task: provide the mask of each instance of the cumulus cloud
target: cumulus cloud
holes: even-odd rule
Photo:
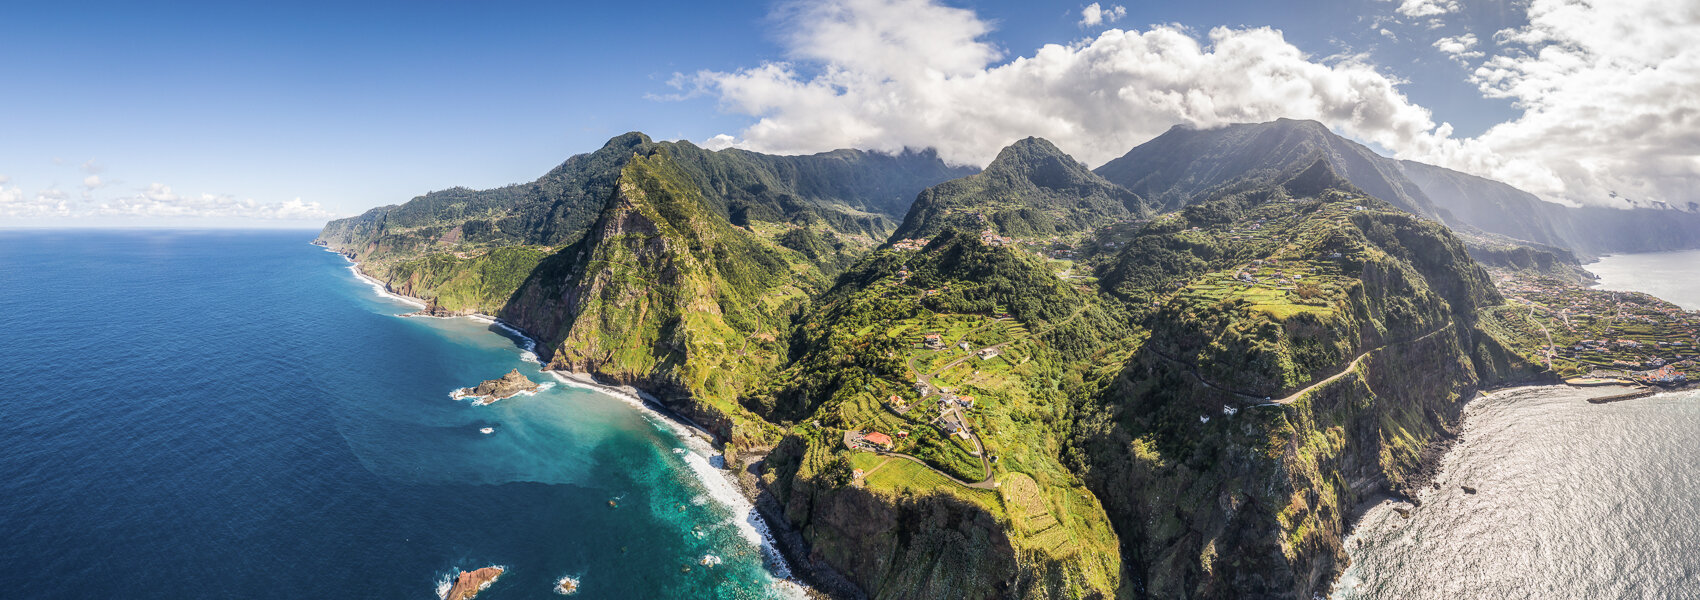
[[[98,175],[90,175],[85,177],[83,182],[86,189],[91,190],[97,189],[105,185]]]
[[[1642,206],[1662,202],[1680,206],[1700,199],[1700,72],[1700,12],[1700,4],[1638,0],[1587,3],[1579,0],[1533,0],[1528,7],[1529,25],[1495,34],[1502,48],[1473,72],[1472,79],[1487,97],[1510,99],[1524,114],[1492,128],[1471,142],[1481,147],[1442,151],[1456,164],[1500,176],[1540,194],[1586,202],[1617,198]],[[1533,172],[1501,172],[1495,162],[1506,157],[1539,157]],[[1484,156],[1480,148],[1491,149],[1493,156]]]
[[[157,183],[114,198],[95,199],[86,191],[81,200],[75,201],[65,192],[56,188],[41,189],[33,196],[28,196],[18,187],[4,185],[6,181],[0,181],[0,217],[80,219],[95,217],[178,218],[204,218],[271,221],[276,220],[304,221],[329,219],[337,216],[315,202],[306,202],[299,198],[281,202],[264,202],[216,194],[180,195],[164,184]],[[99,177],[91,175],[85,181],[85,186]]]
[[[1205,127],[1286,117],[1319,119],[1344,134],[1392,148],[1409,146],[1436,131],[1428,110],[1407,101],[1393,80],[1356,56],[1314,61],[1272,28],[1212,29],[1201,39],[1179,26],[1157,26],[1144,31],[1108,30],[1094,39],[1046,47],[998,66],[999,52],[982,38],[991,28],[970,11],[943,7],[921,0],[829,0],[813,4],[805,20],[790,22],[789,55],[809,62],[771,62],[735,72],[699,72],[693,80],[719,97],[727,110],[760,117],[739,136],[740,147],[792,154],[850,146],[892,151],[934,146],[947,161],[984,165],[1007,143],[1030,134],[1045,137],[1089,164],[1103,163],[1179,123]]]
[[[1106,8],[1101,7],[1100,3],[1095,2],[1082,9],[1081,18],[1077,25],[1085,27],[1096,26],[1117,21],[1126,15],[1126,7],[1119,5],[1112,5]]]
[[[1467,33],[1462,35],[1439,38],[1432,46],[1462,65],[1467,65],[1470,59],[1480,58],[1484,56],[1483,52],[1475,49],[1479,40],[1473,33]]]
[[[1309,56],[1271,28],[1214,28],[1203,34],[1179,26],[1107,31],[1090,40],[1048,45],[1008,61],[985,37],[992,27],[972,12],[921,0],[819,0],[785,9],[787,59],[729,72],[703,71],[677,79],[682,89],[717,97],[725,110],[758,118],[736,136],[722,134],[704,144],[790,154],[856,147],[888,151],[933,146],[949,162],[984,165],[1004,144],[1029,135],[1045,137],[1088,164],[1100,164],[1178,124],[1203,127],[1286,118],[1317,119],[1341,134],[1388,149],[1396,155],[1502,180],[1555,201],[1610,203],[1662,201],[1681,206],[1700,195],[1700,45],[1700,5],[1682,8],[1647,0],[1589,4],[1576,0],[1532,0],[1529,26],[1495,34],[1499,49],[1470,75],[1486,96],[1511,100],[1525,113],[1474,138],[1460,138],[1399,90],[1402,81],[1383,73],[1361,55]],[[1479,39],[1467,33],[1435,42],[1435,48],[1460,61],[1484,58]]]
[[[3,185],[7,182],[0,182],[0,217],[47,217],[68,215],[71,210],[67,194],[55,188],[50,188],[39,191],[31,197],[18,187]]]
[[[1400,14],[1409,17],[1430,17],[1458,12],[1461,8],[1458,0],[1403,0],[1395,10]]]
[[[85,214],[100,216],[179,217],[275,220],[307,220],[328,219],[336,216],[316,202],[305,202],[298,198],[282,202],[265,203],[250,199],[238,199],[231,195],[217,194],[180,195],[172,191],[171,187],[156,182],[134,194],[111,199],[89,207]]]

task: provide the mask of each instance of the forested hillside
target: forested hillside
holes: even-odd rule
[[[538,183],[484,192],[451,190],[328,225],[319,241],[356,259],[393,289],[429,299],[442,310],[491,312],[535,338],[549,368],[635,386],[712,432],[779,533],[788,556],[824,590],[844,597],[907,598],[1312,597],[1331,583],[1351,507],[1379,491],[1398,493],[1419,483],[1455,430],[1460,405],[1481,385],[1542,377],[1516,349],[1538,346],[1492,320],[1503,300],[1457,237],[1437,222],[1398,209],[1355,186],[1327,156],[1223,184],[1155,217],[1140,196],[1103,179],[1041,139],[1018,141],[983,173],[918,185],[954,171],[923,152],[895,157],[842,152],[781,158],[651,141],[634,133],[571,160]],[[914,184],[918,198],[891,244],[876,243],[888,196]],[[1506,261],[1542,260],[1511,252]]]
[[[950,226],[971,231],[990,230],[1000,235],[1020,238],[1043,237],[1080,232],[1123,218],[1145,216],[1150,212],[1145,202],[1136,194],[1103,179],[1047,141],[1029,137],[1004,148],[983,172],[928,188],[916,198],[893,239],[926,238]]]

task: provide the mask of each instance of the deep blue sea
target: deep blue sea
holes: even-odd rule
[[[344,258],[307,244],[314,232],[0,232],[0,385],[6,389],[0,436],[0,594],[7,598],[431,598],[454,571],[500,564],[508,572],[479,598],[543,598],[560,577],[577,577],[583,598],[754,598],[793,594],[796,588],[773,580],[745,518],[708,464],[712,450],[658,418],[614,396],[564,385],[480,407],[450,398],[450,392],[517,368],[537,382],[555,381],[527,360],[523,341],[477,320],[396,317],[414,308],[381,296],[351,273]],[[717,567],[700,564],[710,553],[724,560]]]

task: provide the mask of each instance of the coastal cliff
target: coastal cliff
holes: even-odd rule
[[[1131,566],[1129,576],[1144,597],[1251,598],[1306,598],[1326,593],[1346,559],[1342,543],[1359,504],[1385,495],[1402,496],[1424,484],[1459,425],[1460,409],[1479,386],[1539,377],[1531,362],[1477,324],[1477,312],[1502,301],[1487,276],[1446,229],[1347,190],[1326,190],[1316,205],[1278,193],[1242,195],[1183,211],[1177,222],[1153,230],[1150,248],[1200,242],[1195,231],[1233,236],[1251,223],[1274,224],[1267,251],[1234,256],[1154,286],[1171,292],[1149,319],[1152,338],[1085,412],[1074,443],[1090,482],[1115,522]],[[1149,273],[1158,253],[1126,254],[1114,268],[1124,273]]]
[[[579,229],[481,246],[465,230],[398,228],[380,213],[329,226],[319,241],[349,256],[394,291],[424,297],[432,314],[490,313],[533,338],[546,368],[610,385],[628,386],[715,436],[789,558],[822,589],[841,597],[910,598],[1306,597],[1326,591],[1344,559],[1342,540],[1360,503],[1420,486],[1457,428],[1460,407],[1482,386],[1537,379],[1526,332],[1481,316],[1505,307],[1486,274],[1450,230],[1364,194],[1320,159],[1277,184],[1242,184],[1149,220],[1135,196],[1074,171],[1076,187],[1039,185],[1058,164],[1077,166],[1040,139],[1013,149],[1047,159],[1007,161],[991,176],[941,187],[1025,201],[1031,215],[1069,215],[1071,227],[1038,232],[1101,236],[1091,254],[1066,262],[1068,243],[960,229],[1001,204],[958,202],[930,238],[872,248],[826,221],[769,222],[727,203],[772,188],[730,189],[694,148],[624,137],[576,164]]]

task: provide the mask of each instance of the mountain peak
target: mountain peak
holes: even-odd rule
[[[980,173],[936,185],[920,194],[893,239],[933,236],[946,227],[959,227],[976,231],[986,228],[1015,237],[1048,236],[1080,231],[1135,214],[1143,214],[1148,209],[1139,196],[1094,174],[1089,168],[1041,137],[1025,137],[1002,149],[997,158]]]
[[[1304,173],[1328,179],[1344,179],[1357,189],[1411,213],[1443,219],[1442,211],[1400,170],[1396,162],[1334,133],[1317,120],[1282,119],[1270,122],[1234,124],[1212,129],[1176,128],[1099,167],[1094,173],[1169,208],[1179,208],[1207,197],[1224,186],[1240,184],[1278,184]],[[1323,173],[1308,173],[1322,159],[1334,177],[1323,177]]]
[[[1077,165],[1084,170],[1084,166],[1050,142],[1042,138],[1030,136],[1016,141],[1002,149],[992,163],[987,166],[987,170],[1008,169],[1030,169],[1040,164],[1054,162]]]
[[[610,138],[603,147],[603,149],[629,149],[654,143],[652,139],[644,133],[636,131],[632,131]]]
[[[1284,182],[1282,186],[1293,197],[1314,197],[1329,189],[1362,193],[1356,186],[1338,174],[1327,159],[1318,157],[1311,166]]]

